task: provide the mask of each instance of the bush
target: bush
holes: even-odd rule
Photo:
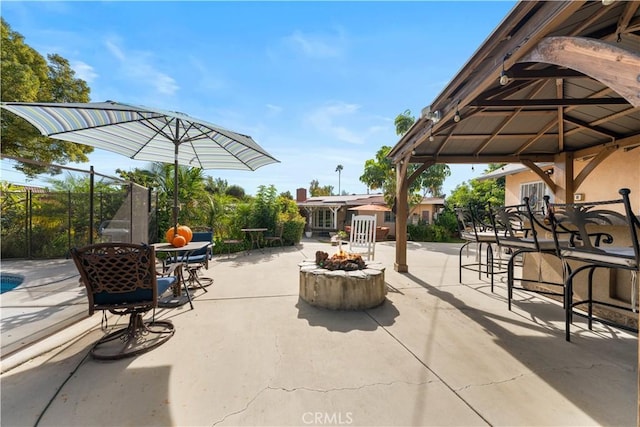
[[[285,214],[279,214],[279,221],[283,223],[283,245],[292,245],[296,244],[300,242],[305,225],[305,220],[301,215],[293,216]]]
[[[408,224],[407,229],[409,239],[415,241],[440,242],[448,242],[453,240],[455,235],[448,226],[439,224],[437,222],[431,225],[427,224],[423,221],[421,221],[416,224]]]

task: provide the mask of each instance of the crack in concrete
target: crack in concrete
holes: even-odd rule
[[[220,419],[212,424],[212,427],[221,423],[232,416],[240,414],[246,411],[258,397],[266,391],[283,391],[289,393],[300,391],[307,391],[319,393],[328,393],[338,391],[352,391],[361,390],[365,388],[379,386],[391,386],[395,384],[402,384],[419,386],[437,382],[436,380],[430,380],[416,383],[404,381],[395,381],[387,383],[376,383],[366,384],[356,387],[346,387],[326,389],[317,389],[305,387],[299,387],[291,388],[267,386],[258,391],[255,396],[248,401],[243,408],[229,413],[225,415]]]
[[[467,390],[473,387],[482,387],[494,385],[507,383],[513,381],[526,377],[538,377],[540,372],[561,372],[563,373],[569,370],[591,370],[608,366],[612,366],[607,364],[592,364],[588,366],[566,366],[535,371],[532,371],[528,373],[524,373],[502,380],[493,381],[485,383],[471,384],[461,387],[454,389],[456,391],[460,391]]]
[[[302,390],[307,391],[322,393],[328,393],[336,391],[350,391],[361,390],[365,388],[380,386],[391,386],[395,384],[402,384],[419,386],[431,383],[436,382],[435,380],[431,380],[415,383],[404,381],[395,381],[387,383],[377,382],[379,383],[364,384],[360,386],[354,387],[345,387],[325,389],[317,389],[305,387],[286,388],[284,387],[274,387],[268,386],[267,388],[271,390],[279,390],[290,393]]]

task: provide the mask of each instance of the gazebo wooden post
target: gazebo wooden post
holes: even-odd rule
[[[408,158],[396,162],[396,194],[395,198],[396,242],[396,259],[394,265],[394,269],[399,272],[408,272],[407,257],[407,227],[408,205],[408,191],[409,185],[407,177],[407,171],[409,163]]]
[[[574,186],[574,178],[573,155],[569,152],[564,152],[555,156],[553,177],[556,187],[554,194],[556,203],[569,203],[573,202]]]

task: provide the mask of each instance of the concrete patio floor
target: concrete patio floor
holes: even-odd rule
[[[576,319],[570,344],[564,341],[563,309],[557,303],[529,293],[516,293],[514,310],[507,311],[505,283],[498,283],[492,295],[488,283],[472,272],[463,272],[465,285],[458,284],[458,244],[409,243],[408,262],[410,273],[394,272],[395,242],[383,242],[376,245],[376,260],[386,265],[387,301],[377,308],[356,312],[333,311],[311,307],[298,298],[298,262],[314,257],[316,250],[336,251],[328,244],[306,239],[299,246],[255,251],[251,254],[217,258],[205,274],[216,279],[207,292],[197,291],[193,311],[186,307],[158,310],[159,317],[173,321],[177,332],[166,344],[136,357],[113,362],[97,362],[87,357],[88,348],[101,336],[99,313],[3,359],[1,423],[8,426],[67,426],[358,425],[568,425],[636,425],[638,344],[636,335],[598,324],[589,332],[581,319]]]

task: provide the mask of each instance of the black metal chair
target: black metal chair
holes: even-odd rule
[[[155,250],[152,246],[124,243],[101,243],[78,248],[72,248],[71,255],[86,287],[89,304],[89,315],[100,309],[105,315],[103,323],[106,319],[106,311],[119,315],[129,315],[128,326],[107,334],[94,344],[90,353],[94,359],[111,360],[134,356],[148,351],[166,342],[174,333],[174,325],[169,321],[155,320],[155,309],[158,305],[158,298],[171,287],[180,287],[179,263],[165,276],[159,278],[156,268]],[[152,320],[143,320],[143,314],[153,310]]]
[[[469,207],[458,207],[454,209],[457,218],[459,234],[460,238],[466,241],[459,251],[459,282],[462,283],[462,269],[478,272],[478,278],[481,279],[483,271],[490,279],[492,293],[494,290],[494,275],[504,273],[501,260],[497,260],[494,258],[492,245],[497,244],[497,239],[487,211]],[[463,251],[468,250],[471,245],[475,245],[475,260],[471,262],[465,262],[463,259]],[[484,263],[482,256],[483,245],[486,245],[486,254]]]
[[[491,214],[490,216],[500,250],[508,249],[510,253],[507,267],[508,309],[511,310],[514,289],[537,293],[552,296],[561,297],[564,304],[564,280],[560,283],[543,280],[540,262],[538,266],[538,276],[535,281],[536,285],[525,287],[522,282],[534,282],[523,277],[515,278],[515,265],[523,266],[522,260],[526,254],[548,254],[557,256],[556,247],[551,227],[546,225],[544,219],[544,212],[538,213],[533,212],[529,203],[529,198],[525,197],[522,204],[498,207],[490,207]],[[515,281],[519,281],[521,286],[515,286]],[[544,237],[544,233],[548,233],[549,237]]]
[[[570,342],[570,328],[573,314],[583,315],[587,316],[589,329],[591,329],[594,318],[594,306],[605,306],[637,313],[638,275],[640,260],[640,251],[638,239],[640,221],[632,210],[629,198],[630,189],[622,189],[618,192],[623,198],[614,200],[566,204],[556,204],[547,202],[557,252],[563,261],[566,270],[565,291],[565,339]],[[597,268],[618,269],[631,271],[631,296],[629,305],[596,300],[593,293],[594,273]],[[588,271],[587,293],[586,298],[574,301],[573,284],[575,277],[583,271]],[[599,316],[595,320],[605,324],[636,331],[637,329],[612,322]],[[570,238],[566,247],[561,244],[561,233],[570,232]],[[574,307],[587,304],[586,314],[575,311]],[[630,242],[618,242],[627,236]]]

